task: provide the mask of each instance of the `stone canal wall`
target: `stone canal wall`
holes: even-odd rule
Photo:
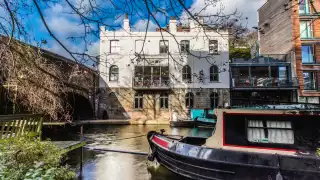
[[[178,118],[185,119],[189,116],[189,111],[186,105],[186,94],[190,92],[193,94],[192,100],[193,102],[193,108],[197,108],[201,109],[210,107],[213,99],[209,96],[216,92],[217,98],[215,99],[217,106],[222,106],[226,103],[229,103],[229,94],[227,89],[196,89],[176,88],[169,91],[150,91],[138,92],[141,94],[143,103],[143,108],[136,108],[137,99],[134,97],[137,93],[136,91],[130,88],[110,88],[106,89],[102,89],[99,99],[99,115],[100,119],[123,119],[130,120],[130,122],[134,124],[146,123],[161,124],[170,122],[172,112],[175,111],[178,113]],[[168,98],[168,105],[166,108],[160,107],[163,99],[159,98],[161,94],[167,94]]]

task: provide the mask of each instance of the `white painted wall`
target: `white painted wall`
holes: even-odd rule
[[[124,25],[126,31],[108,31],[102,26],[100,30],[100,57],[99,70],[101,75],[100,82],[100,88],[108,87],[113,88],[119,87],[132,88],[132,79],[134,68],[134,64],[137,64],[136,59],[133,65],[131,59],[135,59],[135,41],[138,40],[145,40],[143,52],[154,57],[163,58],[168,57],[168,55],[159,55],[159,40],[169,40],[169,51],[171,55],[169,58],[169,65],[170,72],[174,75],[170,78],[174,88],[229,88],[229,70],[228,33],[227,31],[215,32],[204,32],[199,29],[197,25],[191,24],[189,26],[196,26],[196,28],[192,28],[190,32],[176,32],[176,29],[172,28],[171,29],[170,34],[166,32],[138,32],[130,32],[130,28],[126,26],[128,20],[125,20]],[[204,71],[205,79],[204,83],[199,83],[195,77],[192,83],[186,83],[182,81],[182,66],[188,64],[191,68],[193,73],[199,73],[200,69]],[[190,40],[190,51],[197,56],[208,57],[202,59],[189,55],[182,55],[179,51],[181,40]],[[212,64],[217,65],[220,69],[219,82],[209,82],[209,69]],[[119,82],[113,82],[109,81],[109,67],[116,64],[119,68]],[[209,39],[218,41],[219,55],[208,55],[209,49]],[[120,54],[110,54],[110,40],[119,40],[120,48]],[[175,21],[171,19],[171,28]],[[175,81],[172,77],[176,77],[179,81]],[[168,61],[164,59],[166,64]]]

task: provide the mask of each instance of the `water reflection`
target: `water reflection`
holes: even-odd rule
[[[148,167],[146,156],[109,152],[99,152],[86,149],[84,151],[84,156],[83,175],[82,179],[87,180],[162,180],[179,179],[181,178],[162,167],[158,167],[154,165],[155,163]],[[89,147],[100,148],[105,148],[127,150],[146,152],[150,151],[146,136],[134,138],[128,138],[141,135],[145,135],[150,131],[160,131],[160,129],[164,129],[166,134],[188,136],[208,137],[211,136],[212,129],[199,129],[195,128],[191,129],[187,128],[171,128],[168,126],[154,126],[150,125],[146,126],[114,126],[103,126],[86,126],[84,129],[84,137],[87,142]],[[79,165],[79,151],[70,152],[70,159],[69,163],[74,167]],[[74,133],[72,138],[70,135],[70,130],[67,136],[62,136],[66,140],[78,138],[78,133]]]

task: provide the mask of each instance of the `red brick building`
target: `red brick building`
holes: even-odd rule
[[[259,30],[260,52],[262,54],[290,54],[292,67],[292,77],[298,77],[299,81],[298,100],[300,102],[313,103],[319,103],[320,91],[320,9],[320,0],[299,0],[295,1],[289,0],[267,0],[265,4],[258,10],[259,18]]]

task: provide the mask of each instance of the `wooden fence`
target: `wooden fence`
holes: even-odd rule
[[[17,137],[22,136],[30,136],[32,137],[40,135],[41,133],[43,121],[43,116],[41,115],[27,114],[23,114],[19,115],[0,115],[0,140],[4,139]]]

